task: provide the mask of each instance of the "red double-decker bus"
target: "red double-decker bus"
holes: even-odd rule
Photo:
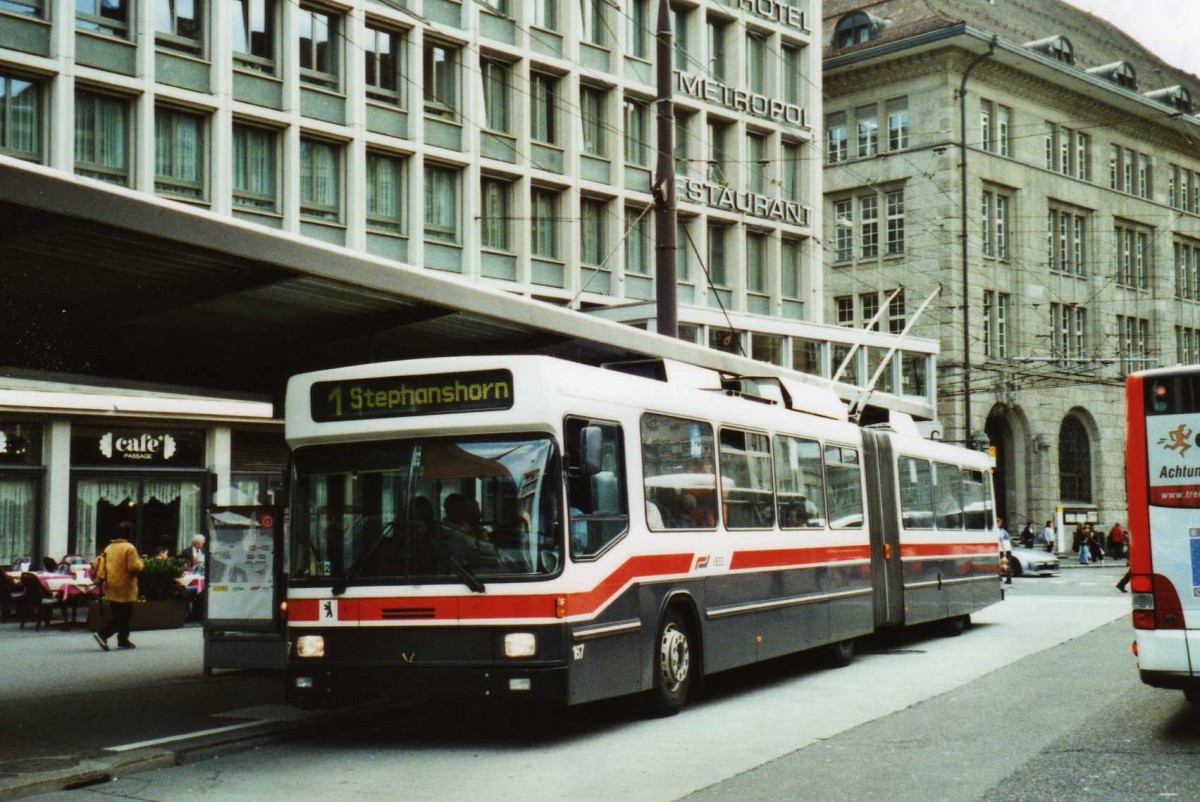
[[[1200,705],[1200,366],[1152,370],[1129,375],[1126,387],[1127,427],[1127,487],[1130,522],[1130,585],[1134,595],[1132,619],[1136,634],[1134,646],[1142,681],[1152,686],[1183,690],[1189,702]]]

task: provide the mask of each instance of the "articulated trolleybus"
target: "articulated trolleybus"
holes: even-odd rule
[[[1143,682],[1153,686],[1183,690],[1189,702],[1200,705],[1200,437],[1200,367],[1179,367],[1138,372],[1127,377],[1126,392],[1127,422],[1127,493],[1130,521],[1130,583],[1133,593],[1134,650]]]
[[[286,435],[293,452],[287,694],[297,705],[320,705],[351,691],[392,697],[444,695],[551,699],[569,705],[641,691],[658,714],[676,713],[703,675],[802,650],[826,646],[837,662],[851,659],[855,639],[881,629],[936,621],[959,633],[973,612],[1000,599],[989,458],[978,452],[847,422],[844,406],[829,392],[780,379],[735,379],[679,362],[651,361],[607,370],[537,355],[397,361],[293,377],[287,390]]]

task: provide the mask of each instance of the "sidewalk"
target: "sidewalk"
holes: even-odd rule
[[[203,674],[203,631],[197,624],[180,629],[133,633],[137,649],[102,652],[86,628],[65,629],[56,624],[38,631],[10,622],[0,624],[0,665],[3,669],[0,700],[0,800],[103,782],[116,776],[176,764],[185,759],[272,737],[346,712],[306,712],[284,705],[282,675],[271,671],[218,671],[209,677]]]

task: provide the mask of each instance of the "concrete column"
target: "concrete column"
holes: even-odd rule
[[[206,465],[209,472],[217,477],[216,490],[213,503],[219,505],[227,505],[232,503],[231,492],[231,448],[232,434],[230,426],[213,426],[206,433]]]
[[[50,422],[45,432],[43,444],[44,463],[46,467],[45,482],[42,501],[42,553],[57,559],[68,552],[70,536],[69,531],[70,520],[69,515],[72,503],[70,481],[71,456],[70,451],[71,421],[58,419]],[[83,555],[90,558],[95,555]]]

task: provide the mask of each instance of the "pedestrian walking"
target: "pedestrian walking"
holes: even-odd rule
[[[1003,525],[1003,519],[997,517],[996,522],[996,531],[999,555],[1005,579],[1005,584],[1012,584],[1012,548],[1010,535]]]
[[[1086,526],[1081,526],[1076,528],[1076,547],[1078,548],[1079,562],[1080,565],[1087,565],[1089,561],[1088,531]]]
[[[1100,540],[1100,537],[1096,529],[1091,529],[1087,541],[1087,546],[1089,550],[1089,555],[1092,562],[1103,563],[1104,557],[1104,550]]]
[[[1056,538],[1051,519],[1047,520],[1042,531],[1042,539],[1043,545],[1046,551],[1051,553],[1055,550]]]
[[[1107,543],[1110,556],[1114,559],[1119,559],[1124,556],[1124,551],[1126,538],[1126,534],[1119,521],[1108,531]]]
[[[1128,592],[1126,589],[1131,579],[1131,569],[1128,557],[1126,558],[1127,570],[1115,586],[1120,592],[1124,593]],[[1132,550],[1132,533],[1126,532],[1126,542],[1128,543],[1130,551]]]
[[[118,534],[112,538],[104,550],[92,564],[92,574],[103,586],[104,600],[111,611],[111,620],[93,635],[102,650],[109,651],[108,639],[115,633],[117,637],[117,646],[121,649],[132,649],[136,647],[129,639],[131,610],[139,595],[137,575],[144,567],[135,547],[126,536],[132,534],[132,526],[122,526]]]

